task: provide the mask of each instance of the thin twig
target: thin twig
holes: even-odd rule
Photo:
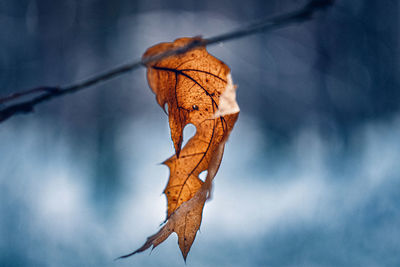
[[[311,0],[308,4],[296,11],[270,18],[264,19],[258,22],[231,32],[204,39],[194,39],[194,41],[180,48],[164,52],[151,57],[147,57],[119,67],[114,68],[110,70],[78,83],[63,87],[56,86],[54,87],[40,87],[12,94],[6,97],[0,99],[0,105],[9,102],[18,100],[29,95],[33,95],[42,94],[29,100],[23,101],[19,103],[13,104],[0,109],[0,123],[17,114],[24,114],[32,112],[35,106],[40,103],[68,94],[74,93],[128,72],[139,68],[151,62],[160,60],[175,55],[184,53],[196,47],[211,45],[225,41],[233,40],[257,33],[269,31],[275,29],[284,27],[292,24],[309,20],[316,11],[323,9],[333,4],[335,0]]]

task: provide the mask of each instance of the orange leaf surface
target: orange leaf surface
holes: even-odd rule
[[[167,222],[155,235],[149,237],[146,243],[140,248],[126,257],[145,250],[151,246],[155,247],[165,240],[173,232],[177,233],[179,246],[185,260],[200,226],[204,204],[210,193],[213,178],[218,170],[222,158],[225,142],[237,119],[239,110],[235,98],[235,87],[232,82],[229,67],[208,53],[204,47],[198,47],[183,54],[175,55],[158,61],[147,63],[147,76],[150,87],[156,95],[157,102],[163,109],[167,103],[171,135],[176,154],[171,157],[163,163],[169,167],[170,173],[169,181],[164,191],[167,198]],[[143,56],[144,58],[153,56],[163,52],[181,47],[199,38],[200,37],[178,39],[171,43],[162,43],[149,48]],[[196,128],[196,133],[182,149],[183,129],[188,124],[193,124]],[[207,169],[207,176],[204,182],[199,178],[199,174]]]

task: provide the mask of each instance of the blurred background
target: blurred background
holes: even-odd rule
[[[338,0],[332,8],[316,15],[312,21],[212,46],[208,50],[231,67],[233,79],[238,86],[238,102],[242,111],[227,146],[220,170],[216,177],[213,198],[205,207],[202,226],[188,257],[187,266],[400,266],[400,74],[400,2],[396,0]],[[167,119],[147,84],[143,68],[89,89],[38,106],[34,114],[14,117],[0,125],[0,266],[184,266],[175,234],[151,253],[145,252],[124,260],[112,261],[116,257],[137,249],[149,236],[158,230],[165,217],[166,200],[162,193],[168,179],[168,168],[158,164],[173,154]],[[261,18],[294,10],[305,4],[304,0],[193,1],[171,0],[83,0],[0,0],[0,96],[41,85],[66,85],[139,58],[149,46],[181,37],[199,35],[209,37],[232,30]],[[185,138],[194,132],[185,131]]]

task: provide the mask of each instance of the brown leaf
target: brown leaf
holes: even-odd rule
[[[204,47],[199,47],[179,55],[175,55],[159,61],[151,62],[147,65],[147,76],[149,84],[154,93],[159,104],[163,108],[168,104],[168,113],[172,139],[176,154],[163,162],[170,168],[170,177],[164,192],[167,198],[167,223],[154,235],[149,237],[144,245],[134,252],[122,257],[127,257],[147,249],[151,246],[155,247],[165,240],[172,232],[176,232],[178,236],[178,243],[185,260],[200,226],[204,204],[211,190],[212,180],[218,170],[222,158],[225,142],[237,119],[239,110],[235,100],[235,88],[230,77],[230,70],[228,66],[208,53]],[[153,56],[163,52],[183,46],[194,41],[200,41],[199,37],[178,39],[171,43],[161,43],[150,48],[144,53],[144,58]],[[184,127],[190,123],[196,127],[196,133],[181,150]],[[199,178],[199,174],[207,169],[207,175],[205,183]],[[224,92],[224,100],[220,103],[220,97]]]

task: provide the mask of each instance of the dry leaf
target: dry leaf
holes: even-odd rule
[[[147,249],[151,246],[155,247],[165,240],[173,232],[177,233],[179,246],[185,260],[200,226],[204,204],[210,193],[213,178],[218,170],[222,158],[225,142],[237,119],[239,110],[235,97],[235,87],[230,76],[230,70],[228,66],[208,53],[204,47],[199,47],[179,55],[175,55],[159,61],[151,62],[147,65],[147,76],[150,87],[156,95],[157,102],[164,108],[168,104],[168,113],[172,139],[176,154],[163,162],[170,168],[170,178],[164,191],[168,203],[166,224],[154,235],[149,237],[144,245],[134,252],[122,257],[127,257]],[[144,58],[153,56],[163,52],[183,46],[194,41],[199,41],[199,37],[178,39],[171,43],[161,43],[150,48],[144,53]],[[196,133],[181,150],[183,130],[187,124],[193,124],[196,128]],[[199,178],[199,174],[207,169],[207,176],[204,182]]]

